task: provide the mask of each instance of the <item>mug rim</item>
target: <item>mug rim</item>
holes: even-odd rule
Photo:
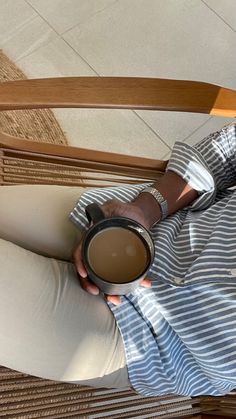
[[[89,271],[88,274],[91,272],[98,280],[105,284],[109,284],[118,287],[122,287],[137,281],[143,277],[148,271],[154,259],[155,249],[154,243],[150,233],[143,225],[138,222],[127,217],[118,216],[114,217],[105,218],[99,221],[95,224],[87,231],[82,244],[82,253],[83,259]],[[119,223],[120,221],[125,223],[125,225],[117,225],[117,228],[121,228],[132,231],[143,243],[145,247],[147,254],[148,260],[143,271],[139,275],[132,279],[126,282],[118,283],[120,282],[109,281],[99,276],[93,269],[89,261],[87,256],[89,245],[92,240],[97,234],[103,230],[106,230],[110,228],[115,227],[114,225],[109,225],[103,228],[103,225],[111,222],[115,224],[116,222]],[[136,230],[135,227],[141,229],[142,232]],[[147,236],[148,240],[143,236],[143,232]],[[87,250],[84,248],[87,242]],[[93,281],[93,278],[90,279]]]

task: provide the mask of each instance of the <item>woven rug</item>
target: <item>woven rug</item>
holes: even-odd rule
[[[67,145],[68,143],[66,137],[63,132],[53,113],[50,109],[39,109],[35,110],[4,111],[0,113],[0,131],[4,132],[11,135],[37,141],[41,141],[50,143]],[[26,79],[26,77],[22,71],[0,50],[0,82],[3,82],[13,80]]]
[[[187,397],[177,397],[173,396],[144,398],[129,389],[118,390],[96,389],[42,379],[17,372],[4,367],[0,367],[0,418],[19,418],[23,419],[44,418],[84,418],[88,419],[105,418],[141,418],[163,418],[190,417],[194,413],[200,412],[199,399],[192,400]],[[8,111],[0,113],[0,130],[9,134],[34,140],[67,145],[67,140],[51,110],[24,110],[22,111]],[[0,51],[0,82],[26,78],[22,71]]]

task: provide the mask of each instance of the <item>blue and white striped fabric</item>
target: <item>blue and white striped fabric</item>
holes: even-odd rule
[[[122,297],[122,302],[120,306],[109,305],[115,317],[124,342],[130,381],[135,390],[144,395],[153,396],[171,393],[194,396],[203,394],[214,395],[224,395],[236,387],[236,192],[231,187],[236,184],[236,124],[234,123],[211,135],[194,147],[179,142],[175,144],[167,169],[177,173],[199,192],[199,197],[189,206],[169,217],[152,228],[151,231],[155,244],[156,257],[148,275],[153,281],[152,289],[139,288],[131,294]],[[72,221],[82,227],[87,228],[84,207],[93,201],[102,204],[108,199],[117,198],[124,202],[130,202],[147,184],[93,190],[85,192],[70,216]]]

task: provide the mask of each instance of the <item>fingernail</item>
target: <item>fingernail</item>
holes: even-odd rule
[[[98,295],[99,294],[99,290],[96,288],[92,286],[88,286],[87,288],[88,292],[94,295]]]

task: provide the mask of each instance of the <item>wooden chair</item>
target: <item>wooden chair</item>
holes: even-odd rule
[[[206,114],[232,117],[236,117],[236,91],[207,83],[178,80],[135,78],[80,77],[6,82],[0,84],[0,110],[70,107],[91,108],[141,109],[206,113]],[[197,397],[193,398],[168,396],[156,398],[142,398],[130,390],[119,391],[102,389],[91,389],[68,384],[56,383],[27,376],[1,367],[0,399],[6,408],[3,417],[42,417],[59,418],[72,417],[127,418],[148,417],[175,418],[183,417],[206,418],[235,416],[236,408],[236,393],[221,397]],[[158,160],[137,157],[67,146],[39,143],[14,137],[0,132],[0,185],[22,184],[50,184],[76,186],[91,186],[102,187],[115,184],[128,183],[137,183],[156,179],[164,173],[167,162]],[[126,412],[118,410],[127,408]]]

